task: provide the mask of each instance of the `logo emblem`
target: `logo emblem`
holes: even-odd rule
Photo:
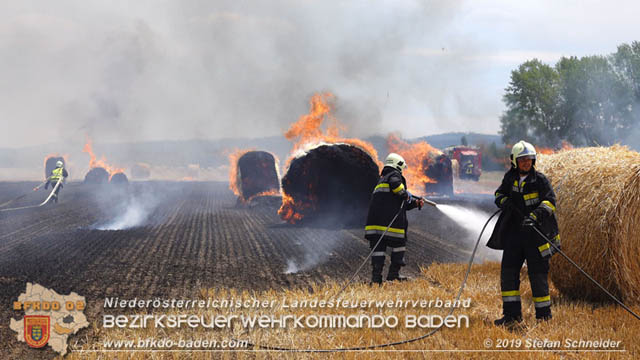
[[[36,348],[40,348],[46,345],[49,339],[50,335],[50,317],[48,316],[24,315],[24,337],[27,344],[31,347]]]

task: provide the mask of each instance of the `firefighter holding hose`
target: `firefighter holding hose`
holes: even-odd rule
[[[55,192],[52,197],[52,201],[56,203],[58,202],[58,194],[60,190],[63,186],[62,181],[68,177],[68,173],[64,167],[63,161],[56,161],[56,168],[51,171],[51,175],[47,178],[47,182],[45,184],[44,189],[46,190],[50,184],[54,189],[57,182],[61,181]]]
[[[421,209],[424,204],[424,200],[409,193],[406,188],[406,181],[402,174],[402,170],[408,168],[402,156],[391,152],[387,157],[377,184],[372,193],[365,229],[365,237],[369,242],[373,252],[371,256],[372,270],[371,283],[382,284],[386,251],[387,247],[391,248],[391,262],[387,276],[388,281],[407,280],[399,274],[401,267],[405,265],[404,258],[406,248],[408,223],[405,211],[417,208]]]
[[[520,286],[520,269],[526,259],[536,317],[540,322],[552,319],[548,282],[549,260],[555,250],[531,228],[535,226],[558,246],[560,240],[555,212],[556,198],[549,180],[535,169],[536,151],[533,145],[522,140],[513,146],[510,158],[512,167],[504,176],[502,183],[495,193],[495,203],[502,211],[487,246],[493,249],[504,250],[501,265],[501,289],[503,305],[503,317],[494,321],[495,325],[511,327],[522,321]]]

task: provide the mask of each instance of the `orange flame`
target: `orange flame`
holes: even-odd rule
[[[562,140],[560,148],[557,150],[555,150],[551,148],[547,148],[543,147],[537,148],[537,152],[541,154],[548,155],[561,151],[573,149],[573,145],[567,141],[566,140]]]
[[[106,158],[103,156],[98,160],[92,149],[92,141],[88,136],[86,142],[84,146],[82,151],[89,154],[90,158],[90,162],[89,164],[90,170],[97,167],[101,167],[105,169],[109,174],[111,179],[114,174],[119,173],[124,173],[125,168],[120,168],[109,165],[106,161]]]
[[[434,157],[442,154],[442,152],[424,141],[418,143],[410,144],[401,139],[397,134],[390,134],[387,138],[387,145],[389,152],[393,152],[402,156],[405,160],[407,164],[407,169],[402,172],[406,179],[409,191],[417,195],[422,196],[426,195],[425,186],[426,183],[437,183],[434,179],[429,178],[426,174],[427,167],[433,162]]]
[[[297,122],[293,123],[284,135],[289,140],[294,141],[292,155],[307,148],[319,143],[327,143],[331,144],[342,143],[357,147],[365,151],[381,169],[382,164],[378,159],[378,155],[373,145],[365,141],[355,138],[344,138],[339,134],[347,129],[332,114],[333,108],[333,102],[336,97],[332,94],[327,92],[314,94],[310,100],[310,108],[309,113],[301,116]],[[278,212],[281,218],[290,223],[294,223],[303,218],[301,210],[312,207],[315,200],[311,195],[307,201],[293,199],[290,195],[285,193],[283,188],[282,205]],[[294,157],[290,156],[286,163],[285,168],[288,168]],[[326,119],[326,129],[323,130],[322,126]]]
[[[270,190],[261,192],[262,193],[255,194],[249,197],[248,199],[244,200],[243,201],[247,203],[251,202],[254,199],[259,197],[270,196],[279,196],[281,195],[279,190],[273,189]]]
[[[313,94],[310,100],[310,110],[309,114],[302,115],[297,122],[293,123],[285,133],[285,136],[288,140],[295,141],[292,154],[310,145],[321,142],[332,143],[343,143],[358,147],[368,153],[371,157],[380,166],[382,165],[378,160],[378,155],[373,145],[365,141],[354,138],[344,138],[339,134],[347,129],[332,115],[333,106],[332,103],[336,97],[332,93]],[[325,131],[321,128],[326,119],[328,119],[328,123]],[[287,166],[292,159],[288,159]]]

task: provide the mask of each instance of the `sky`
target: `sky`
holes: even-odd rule
[[[22,1],[0,2],[0,147],[17,148],[62,141],[79,142],[88,134],[96,142],[123,142],[277,136],[309,109],[308,101],[313,93],[329,91],[335,95],[335,115],[347,128],[347,135],[359,137],[396,132],[409,138],[455,131],[497,134],[504,106],[502,98],[512,70],[524,61],[536,58],[553,65],[561,56],[605,55],[615,52],[618,45],[640,39],[640,24],[634,14],[640,13],[639,1],[419,1],[415,0],[363,1],[314,0],[226,1],[198,0],[117,1]]]

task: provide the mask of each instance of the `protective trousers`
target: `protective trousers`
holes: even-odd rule
[[[527,261],[528,274],[531,286],[533,301],[535,306],[536,318],[541,319],[551,317],[551,305],[548,282],[549,260],[542,257],[529,233],[521,232],[519,238],[511,243],[512,246],[506,246],[503,254],[501,266],[501,286],[503,305],[503,314],[506,316],[516,317],[521,316],[520,277],[520,270],[525,260]]]
[[[382,275],[384,266],[387,247],[391,248],[391,262],[387,276],[387,280],[391,281],[399,279],[400,277],[399,273],[402,266],[405,266],[404,257],[406,249],[405,245],[407,241],[399,241],[383,239],[376,247],[371,257],[372,269],[372,275],[371,282],[381,284],[382,282]],[[377,241],[370,240],[370,246],[371,250],[375,246]]]

